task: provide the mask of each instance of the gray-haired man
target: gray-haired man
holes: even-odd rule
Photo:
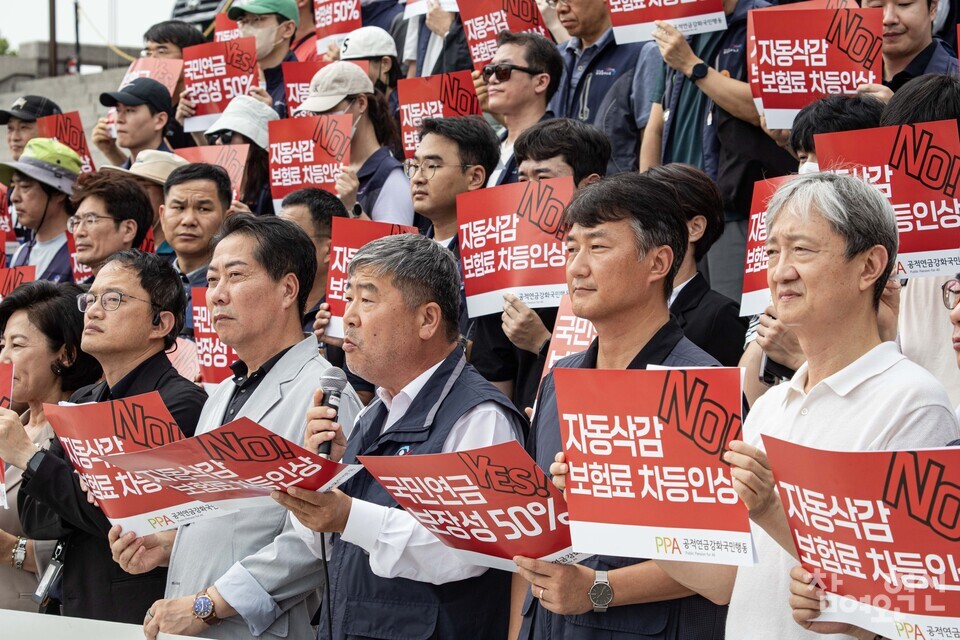
[[[333,440],[332,457],[354,464],[358,455],[432,454],[472,449],[519,438],[524,420],[508,399],[467,364],[458,340],[459,273],[451,253],[428,238],[410,234],[379,239],[362,248],[349,266],[344,349],[349,369],[377,386],[378,398],[361,413],[348,442],[326,408],[316,406],[307,412],[306,446],[316,448],[320,442]],[[391,498],[367,472],[362,471],[339,490],[326,495],[298,490],[276,498],[295,515],[294,525],[313,552],[320,555],[319,532],[335,533],[330,587],[334,637],[428,637],[471,638],[504,637],[507,632],[510,575],[463,563]],[[328,638],[326,626],[321,625],[319,638]]]
[[[757,400],[743,426],[744,442],[734,442],[724,458],[733,465],[734,486],[749,510],[760,563],[752,568],[658,562],[675,580],[717,602],[730,602],[725,635],[731,638],[755,637],[757,629],[775,624],[781,639],[821,637],[790,622],[789,571],[797,563],[793,541],[759,437],[765,434],[815,448],[844,451],[884,450],[938,447],[956,438],[960,431],[944,387],[928,372],[902,355],[895,343],[881,341],[878,317],[881,298],[896,261],[898,238],[894,213],[886,199],[874,188],[854,178],[822,173],[799,176],[779,189],[768,205],[767,228],[768,281],[780,321],[794,332],[807,359],[789,383],[777,385]]]

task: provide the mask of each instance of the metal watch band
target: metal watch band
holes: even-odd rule
[[[22,570],[26,557],[26,551],[27,539],[18,535],[17,542],[12,552],[11,559],[11,564],[18,570]]]

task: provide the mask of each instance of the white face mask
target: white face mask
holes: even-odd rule
[[[820,171],[819,166],[817,162],[812,162],[806,161],[799,165],[798,174],[801,175],[821,172]]]
[[[255,27],[251,25],[245,24],[240,27],[240,32],[242,36],[247,37],[251,36],[255,37],[257,59],[260,60],[268,56],[280,41],[275,35],[280,25],[270,25],[262,27]]]

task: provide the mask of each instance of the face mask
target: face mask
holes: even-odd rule
[[[274,48],[280,41],[274,37],[280,25],[271,25],[257,28],[246,24],[240,28],[241,35],[245,37],[251,36],[255,37],[256,49],[256,55],[258,59],[262,59],[269,55]]]
[[[802,175],[820,172],[819,166],[817,162],[811,162],[807,161],[802,163],[799,167],[798,172],[799,175]]]

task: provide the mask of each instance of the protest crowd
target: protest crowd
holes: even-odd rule
[[[175,19],[151,26],[120,88],[100,95],[104,116],[92,124],[61,108],[71,96],[26,94],[0,113],[12,161],[0,163],[0,229],[6,244],[0,291],[0,622],[4,610],[139,625],[147,639],[163,634],[229,639],[649,639],[960,638],[960,101],[956,4],[941,0],[458,0],[235,0],[218,13],[212,33]]]

